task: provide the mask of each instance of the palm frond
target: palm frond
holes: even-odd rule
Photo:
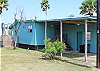
[[[47,11],[50,7],[48,1],[49,0],[42,0],[41,7],[42,11]]]
[[[8,10],[8,6],[7,8],[8,4],[8,0],[0,0],[0,15],[2,13],[3,9],[4,9]]]
[[[80,11],[81,9],[80,14],[84,15],[82,14],[87,15],[91,15],[89,16],[93,15],[94,12],[96,12],[96,0],[86,0],[82,2],[80,9]]]

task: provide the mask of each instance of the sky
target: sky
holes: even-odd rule
[[[42,0],[9,0],[8,3],[9,4],[8,7],[8,11],[4,11],[1,16],[0,18],[0,22],[1,21],[7,24],[9,23],[10,25],[14,20],[14,15],[17,11],[17,18],[21,17],[20,16],[20,12],[22,8],[23,10],[23,16],[27,19],[34,19],[35,15],[39,21],[40,20],[45,19],[45,15],[43,11],[42,13],[40,2],[41,3]],[[80,10],[79,7],[80,7],[83,0],[49,0],[50,8],[48,11],[48,15],[47,18],[50,19],[65,18],[72,14],[76,16],[80,16],[80,12],[79,14]]]

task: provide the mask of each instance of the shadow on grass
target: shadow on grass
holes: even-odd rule
[[[63,57],[74,58],[83,57],[85,55],[82,53],[77,53],[73,52],[69,52],[67,53],[63,53]]]
[[[68,53],[63,53],[63,57],[74,58],[84,57],[85,54],[84,53],[72,52],[66,52]],[[88,56],[94,56],[96,54],[90,53],[88,53]],[[60,54],[57,55],[60,56]]]
[[[92,68],[86,65],[81,64],[72,62],[67,60],[64,60],[58,57],[56,57],[53,59],[52,60],[56,60],[67,63],[74,65],[76,65],[81,67]],[[41,58],[39,59],[46,60],[50,61],[51,59],[45,58]]]
[[[63,60],[59,58],[56,58],[56,60],[57,60],[68,63],[75,65],[82,67],[91,68],[91,67],[84,65],[72,62],[67,60]]]

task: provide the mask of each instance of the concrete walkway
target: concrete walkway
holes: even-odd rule
[[[92,71],[100,71],[100,69],[97,69],[96,66],[96,54],[88,53],[88,61],[87,62],[83,61],[85,60],[84,57],[84,53],[80,53],[71,51],[72,52],[64,52],[64,58],[62,59],[66,60],[71,61],[75,63],[79,63],[90,67],[92,68]],[[65,55],[66,55],[66,56],[65,57]]]

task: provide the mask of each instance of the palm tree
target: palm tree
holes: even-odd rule
[[[81,9],[80,14],[85,15],[93,16],[94,13],[96,13],[96,0],[86,0],[82,2],[80,9],[80,11]]]
[[[41,8],[44,13],[45,11],[46,16],[45,25],[45,41],[46,41],[47,35],[47,10],[50,8],[48,0],[42,0],[41,4]],[[46,47],[46,42],[45,43],[45,49]]]
[[[8,0],[0,0],[0,15],[2,13],[3,9],[4,9],[8,10],[7,5],[8,7]]]
[[[80,8],[81,12],[80,10],[80,14],[85,15],[93,16],[94,13],[96,13],[96,0],[84,0],[82,3],[82,4]],[[87,61],[87,49],[86,51],[87,47],[85,50],[85,61]]]

